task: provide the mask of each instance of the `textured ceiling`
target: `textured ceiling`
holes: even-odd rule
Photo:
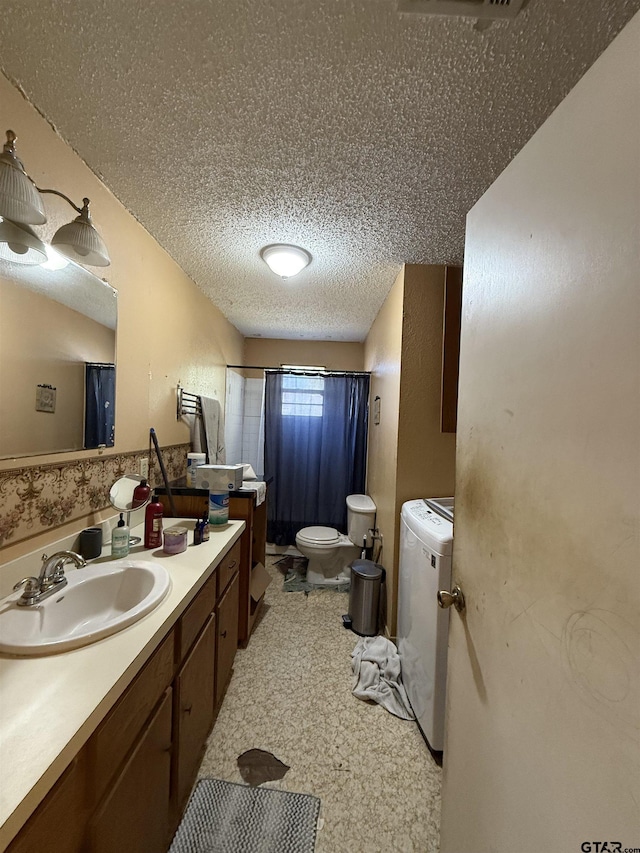
[[[0,65],[106,184],[245,336],[363,340],[402,262],[462,262],[465,214],[640,6],[640,0],[532,0],[514,21],[479,30],[470,19],[399,16],[394,0],[159,0],[142,3],[112,0],[3,0],[0,21]],[[286,283],[271,274],[258,255],[261,247],[274,241],[300,244],[313,254],[312,266]],[[100,212],[92,211],[99,228]]]

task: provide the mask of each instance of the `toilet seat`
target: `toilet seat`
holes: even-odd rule
[[[314,546],[329,546],[339,544],[340,540],[340,533],[334,528],[319,526],[313,526],[304,528],[298,533],[296,538],[304,544],[308,544]]]

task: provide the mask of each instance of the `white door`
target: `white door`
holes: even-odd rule
[[[451,612],[441,838],[441,853],[575,853],[640,847],[640,693],[638,687],[640,652],[640,389],[640,167],[640,49],[640,16],[635,17],[471,211],[467,223],[460,379],[453,576],[466,594],[466,614]]]

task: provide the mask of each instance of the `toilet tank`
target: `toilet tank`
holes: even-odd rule
[[[373,501],[368,495],[357,494],[346,496],[347,512],[348,534],[350,540],[359,547],[362,547],[363,541],[363,537],[367,534],[368,530],[375,526],[375,521],[376,507]]]

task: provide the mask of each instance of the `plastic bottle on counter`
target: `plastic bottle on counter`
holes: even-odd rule
[[[150,503],[146,506],[145,517],[144,544],[146,549],[154,548],[158,548],[162,546],[163,506],[158,500],[155,494],[153,494]]]
[[[206,510],[201,521],[202,529],[202,542],[209,541],[210,535],[210,527],[209,518]]]
[[[187,467],[186,478],[187,486],[193,488],[196,486],[195,473],[196,468],[206,463],[206,454],[202,453],[187,453]]]
[[[209,523],[213,526],[226,525],[228,521],[229,501],[229,492],[228,491],[210,491],[209,496]]]
[[[112,530],[111,545],[111,549],[112,557],[119,559],[129,555],[130,545],[130,530],[125,522],[123,513],[120,513],[120,518],[116,527]]]
[[[139,484],[135,488],[133,492],[132,505],[132,509],[143,506],[149,500],[150,489],[146,479],[143,478]]]

